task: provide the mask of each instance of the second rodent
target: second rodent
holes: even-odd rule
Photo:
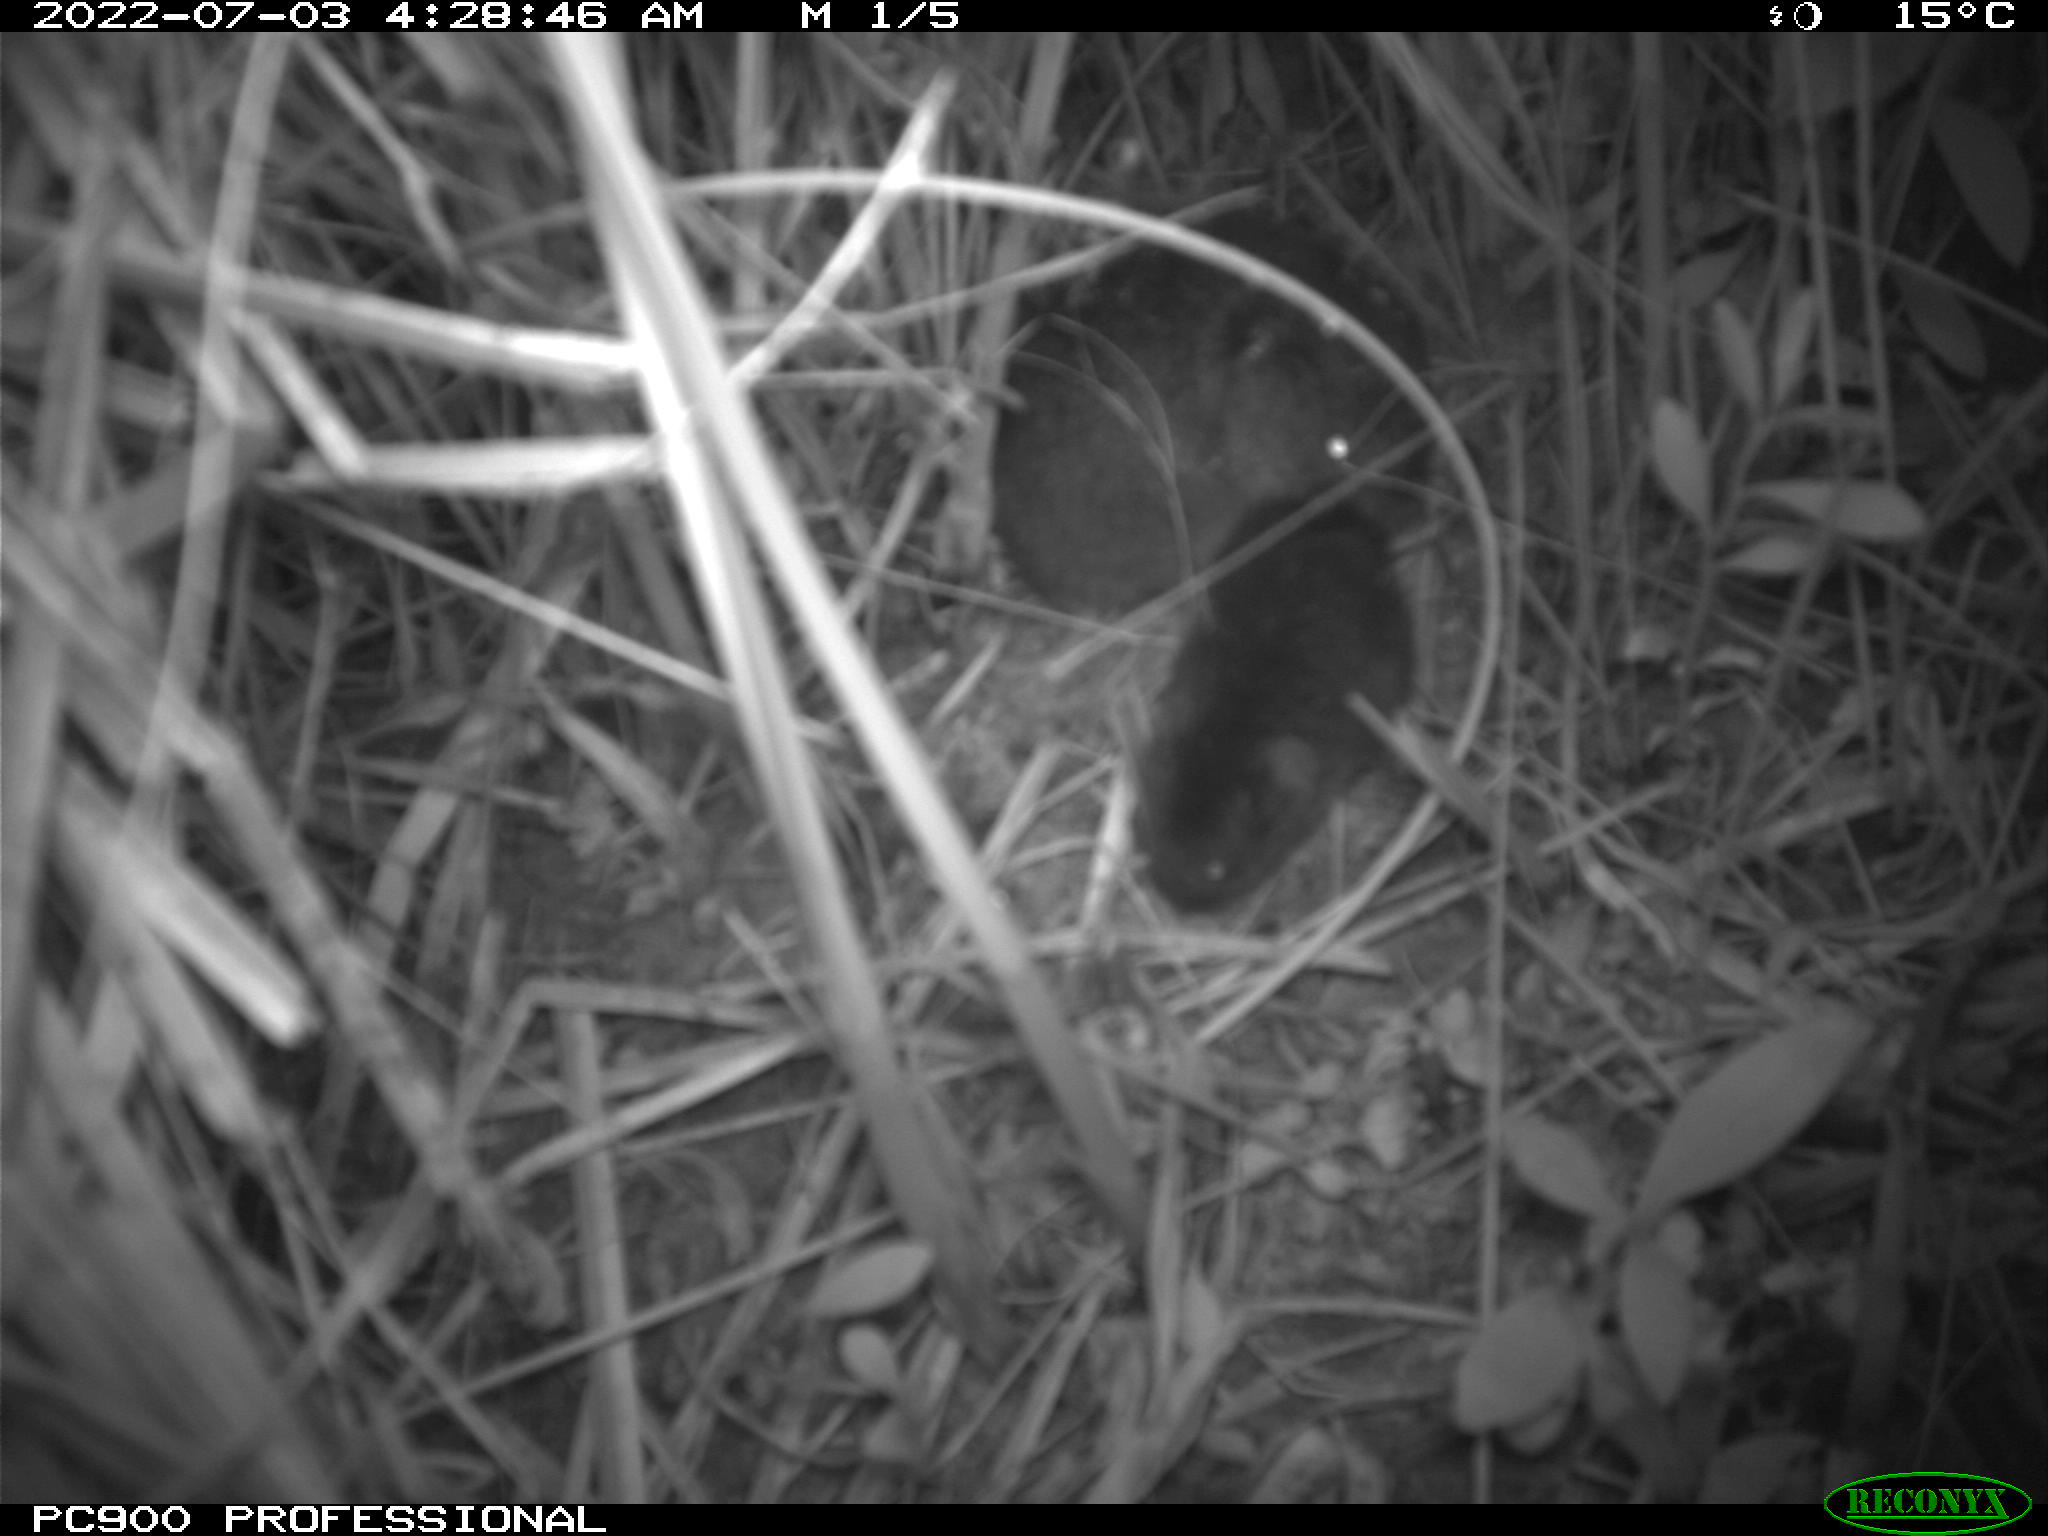
[[[1137,842],[1153,886],[1184,911],[1205,911],[1232,903],[1262,884],[1323,821],[1336,799],[1383,758],[1381,742],[1345,704],[1347,694],[1361,693],[1388,716],[1406,704],[1413,684],[1414,642],[1409,612],[1384,530],[1354,497],[1290,529],[1297,505],[1289,499],[1255,507],[1232,532],[1223,567],[1204,596],[1154,711],[1153,729],[1138,762]]]

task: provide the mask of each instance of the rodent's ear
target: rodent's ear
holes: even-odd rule
[[[1262,743],[1259,749],[1259,759],[1274,788],[1287,795],[1309,795],[1317,789],[1321,771],[1321,764],[1317,752],[1306,740],[1292,734],[1276,736]]]

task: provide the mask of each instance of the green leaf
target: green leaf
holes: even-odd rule
[[[1749,1045],[1684,1097],[1666,1129],[1636,1197],[1637,1230],[1653,1224],[1676,1205],[1747,1175],[1790,1141],[1835,1090],[1873,1032],[1870,1022],[1842,1003],[1814,997],[1805,1016]]]

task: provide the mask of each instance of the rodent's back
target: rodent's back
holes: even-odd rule
[[[1018,574],[1055,606],[1090,613],[1119,614],[1171,588],[1215,561],[1243,509],[1287,496],[1301,498],[1334,482],[1346,467],[1331,445],[1352,442],[1384,412],[1390,388],[1351,348],[1324,336],[1308,316],[1216,267],[1150,246],[1111,263],[1036,319],[1011,363],[1007,382],[1021,403],[1000,422],[993,467],[995,527]],[[1360,314],[1410,358],[1419,353],[1414,324],[1346,278],[1340,257],[1315,236],[1255,214],[1219,220],[1207,231],[1267,260]]]
[[[1153,733],[1139,761],[1138,840],[1152,883],[1179,908],[1201,911],[1230,903],[1265,881],[1322,821],[1337,798],[1381,757],[1381,745],[1343,700],[1360,691],[1384,714],[1395,714],[1408,700],[1415,666],[1412,624],[1385,533],[1361,506],[1344,502],[1290,532],[1215,580],[1189,632],[1156,708]],[[1297,510],[1292,500],[1261,504],[1235,528],[1228,547],[1234,552],[1277,528]]]

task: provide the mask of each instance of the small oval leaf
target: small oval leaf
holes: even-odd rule
[[[1901,543],[1923,538],[1928,529],[1928,517],[1909,492],[1889,481],[1856,481],[1846,487],[1832,509],[1835,529],[1845,536],[1869,543]]]
[[[1746,254],[1744,247],[1738,244],[1707,251],[1684,262],[1673,275],[1673,289],[1681,304],[1692,309],[1700,308],[1719,296],[1733,278]]]
[[[1611,1215],[1618,1209],[1618,1203],[1610,1193],[1605,1167],[1584,1141],[1568,1129],[1534,1115],[1521,1115],[1508,1119],[1502,1127],[1503,1149],[1513,1169],[1531,1189],[1555,1206],[1595,1220]]]
[[[1791,120],[1800,104],[1789,65],[1789,48],[1801,48],[1808,77],[1806,103],[1817,121],[1854,104],[1865,80],[1857,61],[1856,49],[1861,40],[1845,32],[1801,34],[1784,38],[1788,50],[1779,52],[1773,104],[1782,119]],[[1907,33],[1877,33],[1868,40],[1870,98],[1874,106],[1919,72],[1939,44],[1931,32],[1916,31]]]
[[[1375,1094],[1365,1105],[1358,1122],[1358,1138],[1380,1168],[1392,1173],[1406,1167],[1412,1160],[1416,1134],[1414,1109],[1407,1093],[1391,1087]]]
[[[1683,1385],[1693,1343],[1693,1309],[1691,1292],[1683,1274],[1657,1243],[1639,1237],[1627,1244],[1620,1275],[1620,1314],[1623,1336],[1650,1395],[1662,1408],[1671,1406]]]
[[[1674,1206],[1745,1175],[1773,1155],[1801,1129],[1835,1089],[1873,1032],[1869,1022],[1837,1000],[1814,998],[1805,1016],[1746,1047],[1683,1098],[1664,1133],[1636,1197],[1638,1230],[1658,1221]]]
[[[1928,124],[1933,141],[1974,222],[2006,263],[2016,269],[2025,261],[2031,234],[2031,187],[2026,167],[2009,136],[1995,120],[1974,105],[1950,97],[1935,105]]]
[[[862,1454],[867,1460],[886,1466],[916,1466],[923,1457],[923,1449],[910,1419],[893,1406],[879,1415],[862,1436],[861,1445]]]
[[[841,1364],[855,1381],[872,1391],[892,1399],[902,1395],[902,1376],[892,1348],[885,1336],[871,1325],[860,1324],[848,1328],[839,1335],[837,1346]]]
[[[1948,287],[1909,274],[1899,273],[1898,286],[1908,320],[1915,334],[1947,368],[1967,379],[1981,382],[1987,370],[1987,358],[1982,334],[1968,310]]]
[[[1576,1394],[1586,1352],[1585,1336],[1564,1295],[1547,1288],[1522,1296],[1497,1315],[1458,1362],[1454,1395],[1454,1418],[1461,1428],[1473,1433],[1525,1421]]]
[[[1468,1087],[1484,1089],[1493,1080],[1487,1030],[1476,1001],[1467,989],[1458,986],[1429,1007],[1426,1018],[1430,1037],[1452,1075]]]
[[[1807,535],[1778,534],[1756,539],[1723,560],[1723,569],[1747,575],[1784,576],[1800,573],[1818,557],[1822,546],[1817,539]]]
[[[1658,401],[1653,413],[1652,464],[1661,485],[1677,504],[1704,529],[1711,527],[1711,462],[1703,436],[1691,411],[1676,401],[1668,398]]]
[[[1818,293],[1808,286],[1797,291],[1780,312],[1772,350],[1770,403],[1774,408],[1792,397],[1804,378],[1807,358],[1817,327],[1819,308]]]
[[[1551,1404],[1529,1419],[1503,1429],[1502,1437],[1513,1450],[1525,1457],[1541,1456],[1555,1446],[1571,1423],[1576,1404],[1570,1400],[1562,1399]]]
[[[1923,536],[1927,528],[1927,518],[1911,495],[1889,481],[1844,481],[1813,479],[1759,481],[1749,488],[1753,496],[1793,512],[1816,525],[1828,527],[1841,535],[1867,542],[1906,542]]]
[[[1753,415],[1760,415],[1764,408],[1762,370],[1755,338],[1748,324],[1731,303],[1724,299],[1715,302],[1711,313],[1715,339],[1722,366],[1731,387]]]
[[[1748,488],[1750,494],[1794,513],[1808,521],[1817,524],[1825,521],[1841,482],[1833,480],[1812,479],[1757,481]]]
[[[1632,627],[1625,636],[1621,649],[1622,660],[1633,663],[1666,664],[1678,653],[1678,638],[1676,632],[1669,626],[1661,623],[1643,622]]]
[[[897,1242],[877,1246],[857,1255],[821,1279],[805,1310],[814,1318],[829,1319],[873,1314],[905,1299],[920,1287],[932,1268],[933,1256],[929,1246],[919,1242]]]

